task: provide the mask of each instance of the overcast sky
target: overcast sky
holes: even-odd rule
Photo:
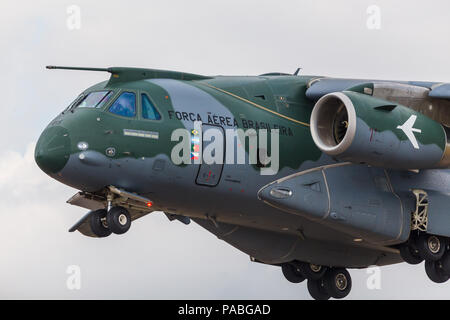
[[[297,285],[286,282],[278,268],[249,262],[248,257],[194,224],[185,226],[178,222],[170,222],[160,213],[152,214],[135,222],[128,234],[101,239],[93,239],[67,231],[86,211],[64,203],[77,191],[50,179],[36,167],[33,157],[34,145],[44,127],[86,87],[107,79],[103,73],[51,71],[43,69],[47,64],[101,67],[118,66],[133,66],[166,69],[210,75],[252,75],[275,71],[292,72],[300,66],[303,73],[332,76],[408,80],[450,81],[450,64],[448,60],[450,49],[450,2],[446,0],[420,1],[335,0],[255,1],[169,0],[131,1],[37,1],[1,0],[0,5],[0,81],[2,98],[0,108],[0,298],[50,298],[73,299],[85,298],[188,299],[310,299],[305,283]],[[426,276],[423,264],[416,266],[402,264],[382,268],[381,290],[369,290],[366,285],[368,275],[365,270],[351,270],[354,285],[349,299],[422,299],[450,297],[450,284],[433,284]],[[81,290],[68,290],[66,269],[71,265],[78,265],[81,271]],[[81,10],[80,29],[75,28],[68,9],[72,4]],[[380,29],[374,29],[373,11],[366,12],[373,4],[380,9]]]

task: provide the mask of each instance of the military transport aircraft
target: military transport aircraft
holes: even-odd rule
[[[192,220],[218,237],[250,256],[252,261],[280,267],[287,281],[298,283],[307,280],[308,291],[314,299],[345,298],[353,286],[348,269],[366,268],[374,265],[381,266],[404,262],[418,264],[424,261],[426,274],[433,282],[442,283],[450,279],[450,214],[447,210],[450,206],[450,143],[450,84],[429,82],[341,79],[293,74],[271,73],[255,76],[208,76],[161,70],[117,67],[107,68],[50,67],[46,68],[110,72],[110,79],[88,88],[47,126],[36,144],[35,159],[40,168],[54,179],[80,190],[67,202],[90,210],[69,230],[99,238],[128,232],[132,221],[155,211],[162,211],[171,219],[188,225]],[[208,149],[216,161],[200,161]],[[235,160],[243,149],[244,161]],[[252,145],[252,139],[268,140]]]

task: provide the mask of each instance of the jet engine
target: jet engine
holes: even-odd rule
[[[317,147],[325,153],[341,161],[367,164],[378,167],[404,169],[444,168],[450,167],[450,146],[447,142],[447,128],[424,115],[404,106],[357,92],[345,91],[327,94],[317,102],[312,111],[310,124],[312,137]]]

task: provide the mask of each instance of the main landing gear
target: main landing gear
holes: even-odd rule
[[[411,233],[408,241],[399,246],[400,254],[404,261],[410,264],[418,264],[425,260],[425,271],[430,280],[436,283],[442,283],[447,281],[450,277],[450,239],[446,237],[426,233],[428,229],[428,206],[429,204],[427,191],[417,189],[412,191],[416,198],[416,207],[415,211],[411,213]]]
[[[413,232],[407,242],[401,245],[399,249],[402,257],[408,264],[418,264],[425,260],[425,271],[430,280],[436,283],[442,283],[447,281],[450,277],[450,253],[449,240],[448,238],[429,234],[422,232],[419,233]]]
[[[317,300],[327,300],[331,297],[337,299],[341,299],[345,297],[350,293],[352,285],[351,277],[348,271],[344,268],[330,268],[318,265],[311,264],[304,262],[294,261],[292,262],[281,264],[282,272],[287,280],[294,283],[299,283],[307,280],[308,291],[313,298]]]
[[[127,209],[119,206],[116,206],[107,211],[106,209],[102,209],[92,212],[89,218],[90,219],[89,223],[92,231],[96,236],[101,238],[109,236],[111,233],[118,234],[122,234],[126,232],[130,229],[131,225],[131,217]]]

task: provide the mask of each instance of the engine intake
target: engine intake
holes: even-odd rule
[[[316,145],[321,151],[342,161],[347,161],[355,163],[364,163],[379,167],[409,169],[440,168],[449,167],[450,159],[450,146],[447,142],[447,136],[446,131],[442,125],[424,115],[404,106],[356,92],[346,91],[327,94],[320,99],[313,108],[310,124],[312,137]]]
[[[338,155],[345,151],[351,144],[354,138],[356,131],[356,113],[352,102],[344,93],[337,92],[326,95],[316,103],[311,116],[311,133],[315,143],[322,151],[330,155]]]

